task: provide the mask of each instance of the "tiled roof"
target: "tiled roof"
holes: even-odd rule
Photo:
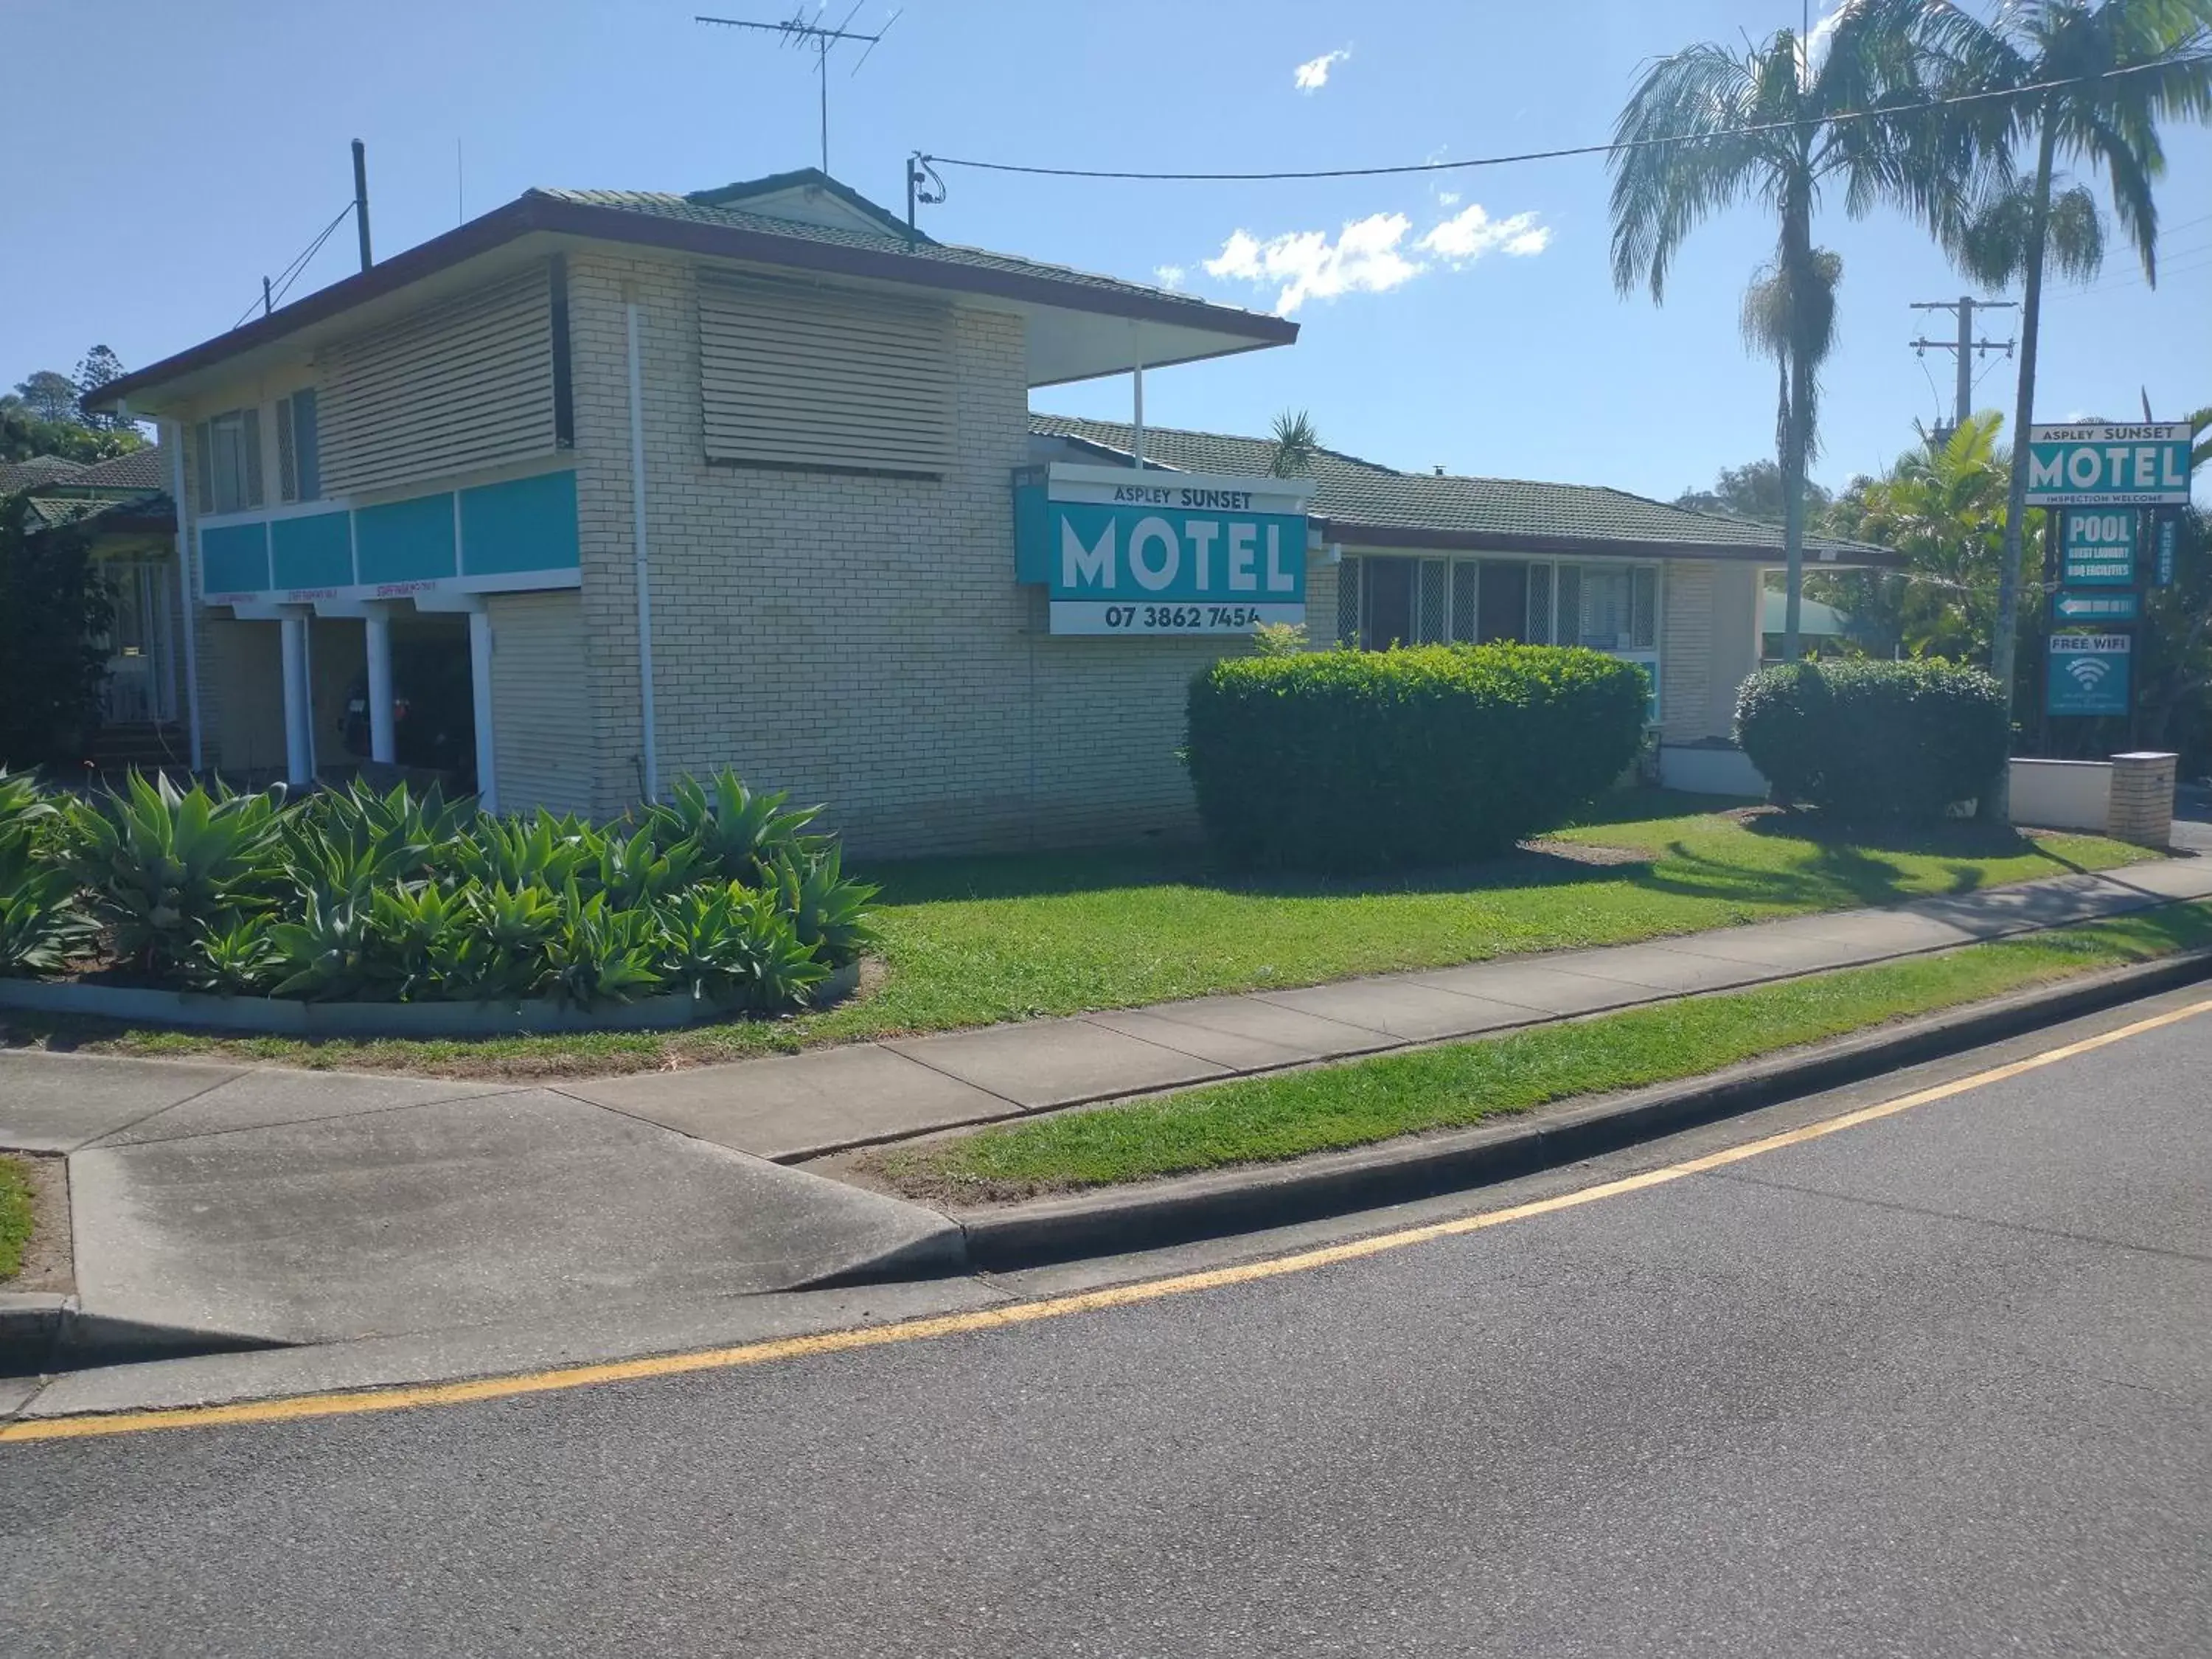
[[[895,233],[813,224],[715,204],[702,198],[726,195],[726,191],[689,194],[617,190],[581,190],[540,187],[526,195],[583,206],[613,209],[703,225],[811,241],[859,250],[902,255],[933,263],[1048,280],[1129,295],[1190,310],[1195,321],[1235,309],[1182,293],[1046,263]]]
[[[84,465],[59,456],[42,455],[15,462],[0,462],[0,495],[9,495],[43,483],[72,479],[86,470]]]
[[[1624,544],[1648,550],[1781,555],[1780,527],[1751,520],[1686,510],[1613,489],[1520,480],[1404,472],[1338,452],[1323,450],[1310,471],[1317,487],[1310,511],[1343,539],[1389,546],[1395,531],[1407,545],[1451,545],[1457,538]],[[1267,472],[1273,451],[1271,440],[1146,427],[1146,461],[1181,471],[1254,475]],[[1039,435],[1068,440],[1117,457],[1132,454],[1133,428],[1124,423],[1033,413],[1030,429]],[[1854,562],[1893,562],[1889,551],[1850,542],[1808,537],[1808,554]]]
[[[146,445],[134,451],[94,464],[66,482],[73,485],[112,489],[162,489],[168,483],[167,460],[159,445]]]
[[[32,495],[27,501],[32,516],[40,526],[46,527],[97,520],[105,521],[98,528],[134,532],[173,526],[175,518],[173,505],[165,492],[135,492],[98,495]]]

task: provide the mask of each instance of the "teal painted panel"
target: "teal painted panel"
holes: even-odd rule
[[[282,590],[353,586],[351,540],[348,514],[342,512],[276,520],[270,526],[270,556],[274,588]]]
[[[359,583],[373,585],[453,577],[457,574],[453,495],[444,494],[362,508],[356,511],[355,530]]]
[[[473,576],[529,571],[576,568],[580,562],[575,484],[574,472],[561,471],[461,491],[463,574]]]
[[[200,536],[204,592],[261,592],[270,588],[266,526],[258,523],[204,528]]]

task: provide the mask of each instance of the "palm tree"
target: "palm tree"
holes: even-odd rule
[[[1945,148],[1960,142],[1947,126],[1921,118],[1838,118],[1923,107],[1920,33],[1928,12],[1923,0],[1850,0],[1826,23],[1826,49],[1786,28],[1741,52],[1708,42],[1654,61],[1615,124],[1611,203],[1613,276],[1622,294],[1644,283],[1661,303],[1673,259],[1691,231],[1718,210],[1750,201],[1778,215],[1778,250],[1745,297],[1746,339],[1778,362],[1778,458],[1784,479],[1787,657],[1799,657],[1806,464],[1815,445],[1818,371],[1833,341],[1838,258],[1813,245],[1813,220],[1826,191],[1840,188],[1846,210],[1856,216],[1887,200],[1935,227],[1957,219],[1960,170]]]
[[[2094,203],[2079,185],[2053,196],[2061,161],[2104,171],[2120,228],[2138,252],[2147,279],[2155,283],[2157,212],[2152,187],[2165,168],[2159,123],[2212,116],[2212,0],[2013,0],[1986,22],[1946,0],[1929,0],[1922,37],[1938,90],[1948,96],[2018,93],[1952,106],[1947,125],[1994,183],[1978,210],[1956,215],[1937,228],[1967,275],[1994,288],[2018,279],[2022,287],[2021,341],[2007,517],[1992,666],[2009,700],[2013,685],[2030,440],[2045,261],[2072,276],[2101,260],[2101,225],[2095,225],[2094,258],[2084,263],[2083,209],[2094,225]],[[2036,155],[2033,173],[2021,176],[2014,155],[2032,143]],[[1993,810],[2004,807],[2002,775]]]
[[[1285,411],[1276,416],[1273,425],[1269,469],[1272,475],[1281,478],[1308,475],[1322,446],[1308,411]]]

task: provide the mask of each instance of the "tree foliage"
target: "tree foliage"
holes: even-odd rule
[[[1815,448],[1819,369],[1833,345],[1840,259],[1814,244],[1812,223],[1826,192],[1838,190],[1853,216],[1889,201],[1935,228],[1957,220],[1960,169],[1939,152],[1950,137],[1937,123],[1905,115],[1879,120],[1856,118],[1869,111],[1919,109],[1927,100],[1922,33],[1930,11],[1920,0],[1848,0],[1823,26],[1825,47],[1786,28],[1741,50],[1707,42],[1656,60],[1644,74],[1615,125],[1611,204],[1613,276],[1622,294],[1644,284],[1660,303],[1674,260],[1688,235],[1711,216],[1734,206],[1755,204],[1776,218],[1777,249],[1747,291],[1742,317],[1746,341],[1778,362],[1778,449],[1792,623],[1801,587],[1806,462]],[[1793,626],[1785,649],[1796,657],[1799,641]]]
[[[1684,490],[1672,504],[1688,510],[1721,514],[1777,525],[1784,522],[1785,512],[1780,470],[1775,460],[1761,459],[1738,467],[1722,468],[1711,489]],[[1804,486],[1808,513],[1824,511],[1832,504],[1831,492],[1808,479]]]
[[[64,761],[81,756],[82,738],[96,725],[98,702],[106,668],[103,638],[112,622],[112,601],[89,556],[89,539],[76,527],[41,528],[21,494],[0,501],[0,766],[17,767]]]

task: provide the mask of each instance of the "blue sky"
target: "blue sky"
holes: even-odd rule
[[[349,196],[349,139],[368,141],[378,253],[393,252],[455,223],[457,143],[471,215],[537,184],[689,190],[814,162],[817,133],[811,62],[766,40],[692,23],[693,4],[574,0],[384,0],[374,7],[239,0],[9,0],[0,13],[0,55],[16,65],[80,66],[15,109],[30,142],[0,205],[0,382],[75,362],[96,340],[137,367],[227,328]],[[951,199],[924,219],[933,235],[1146,281],[1177,270],[1187,289],[1265,310],[1293,301],[1297,346],[1148,376],[1147,413],[1155,422],[1258,433],[1285,407],[1310,409],[1326,442],[1397,465],[1612,484],[1665,497],[1772,448],[1772,373],[1742,355],[1735,323],[1741,289],[1772,239],[1754,210],[1718,219],[1692,240],[1661,309],[1610,287],[1602,163],[1589,158],[1418,178],[1212,185],[1033,180],[946,169]],[[914,0],[858,77],[831,69],[831,170],[867,195],[898,207],[906,151],[1059,164],[1166,168],[1313,167],[1471,156],[1601,140],[1644,59],[1701,39],[1734,40],[1796,21],[1798,5],[1696,0],[1392,4]],[[2116,256],[2092,289],[2055,297],[2047,311],[2039,414],[2135,416],[2143,386],[2162,418],[2212,401],[2212,133],[2170,131],[2161,285]],[[1832,483],[1884,465],[1950,395],[1948,354],[1918,362],[1905,343],[1931,322],[1906,307],[1963,286],[1917,231],[1890,214],[1854,223],[1832,204],[1819,234],[1845,258],[1840,348],[1827,376],[1819,477]],[[1127,417],[1125,380],[1039,393],[1038,407]],[[353,239],[341,228],[294,294],[348,274]],[[2010,410],[2011,365],[1995,358],[1977,401]],[[712,0],[729,15],[771,17],[788,0]],[[878,26],[897,0],[866,0],[854,27]]]

